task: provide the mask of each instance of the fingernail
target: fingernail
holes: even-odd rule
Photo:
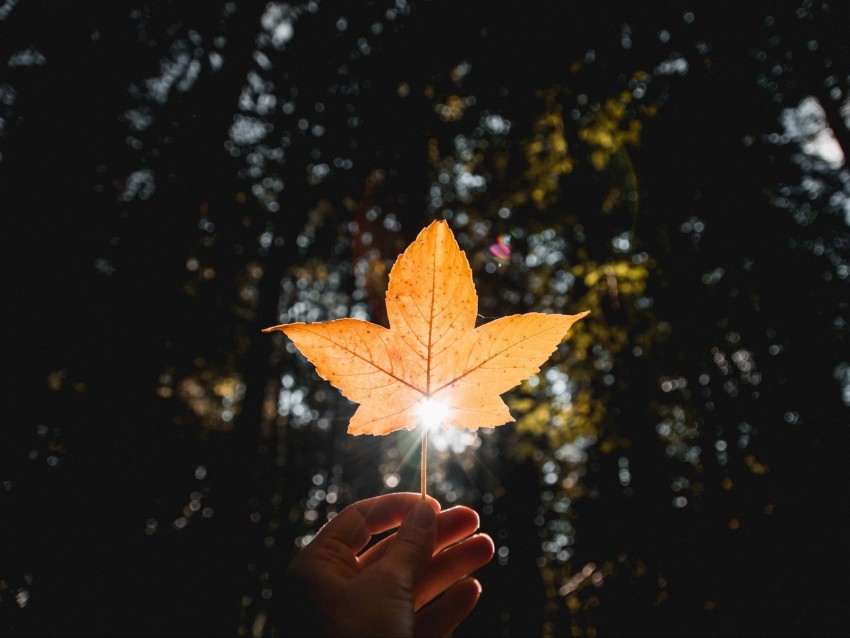
[[[432,524],[436,516],[433,508],[428,502],[419,502],[413,509],[410,516],[410,522],[414,527],[426,529]]]

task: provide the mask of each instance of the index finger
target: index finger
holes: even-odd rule
[[[404,492],[383,495],[358,501],[346,507],[320,530],[313,542],[335,541],[344,544],[356,554],[366,546],[373,535],[378,534],[399,526],[407,514],[423,498],[417,493]],[[439,503],[430,496],[425,498],[437,513],[441,510]]]

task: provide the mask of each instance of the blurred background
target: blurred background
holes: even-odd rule
[[[431,439],[428,491],[444,504],[473,506],[496,544],[497,558],[479,573],[485,594],[457,636],[839,635],[848,627],[847,458],[850,428],[850,198],[849,3],[813,0],[756,3],[388,0],[353,3],[336,0],[171,2],[2,0],[0,4],[0,201],[4,230],[3,414],[0,429],[0,635],[279,635],[286,627],[280,576],[290,556],[345,504],[381,493],[419,488],[417,432],[355,438],[344,433],[354,406],[322,380],[281,334],[260,334],[270,324],[352,317],[385,323],[383,293],[394,257],[433,219],[446,219],[470,259],[483,321],[518,312],[590,313],[537,375],[505,395],[517,422],[491,430],[442,432]]]

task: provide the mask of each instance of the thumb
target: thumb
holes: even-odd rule
[[[401,583],[410,587],[421,574],[432,557],[436,538],[436,514],[432,505],[423,500],[412,508],[401,525],[392,543],[381,560],[385,568],[393,572]]]

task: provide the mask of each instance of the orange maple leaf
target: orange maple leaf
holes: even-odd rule
[[[391,271],[385,300],[390,329],[358,319],[343,319],[312,324],[292,323],[265,328],[263,332],[281,330],[315,366],[318,374],[359,405],[349,424],[348,433],[381,435],[404,428],[411,430],[423,422],[468,428],[495,427],[514,420],[500,395],[534,374],[564,338],[572,324],[588,314],[566,315],[531,313],[503,317],[476,328],[477,298],[470,266],[446,222],[438,221],[431,223],[398,258]]]

